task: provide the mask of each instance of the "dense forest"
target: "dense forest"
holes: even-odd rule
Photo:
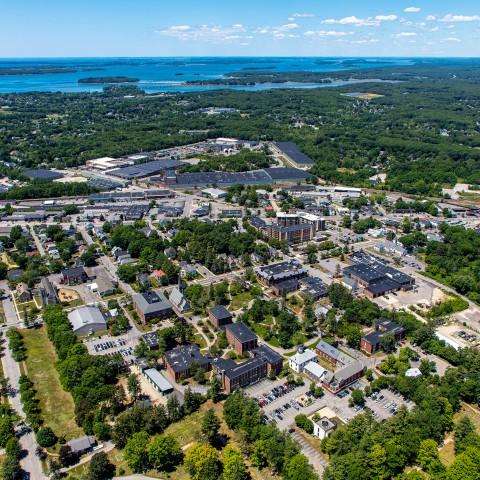
[[[466,62],[457,65],[450,64],[431,66],[424,64],[414,66],[364,70],[362,78],[382,78],[402,81],[362,84],[362,91],[381,95],[371,100],[345,96],[345,93],[358,91],[358,85],[318,89],[283,89],[259,92],[225,91],[164,95],[146,95],[135,87],[112,87],[94,94],[38,93],[0,95],[0,161],[2,172],[8,174],[17,167],[28,168],[41,165],[59,167],[77,166],[99,156],[116,156],[169,147],[220,136],[257,140],[295,141],[304,152],[315,160],[312,172],[328,181],[368,186],[368,178],[379,170],[388,173],[385,189],[436,196],[444,184],[452,185],[459,180],[475,184],[480,183],[480,138],[477,114],[480,103],[479,70]],[[240,111],[208,116],[202,110],[208,107],[229,107]]]

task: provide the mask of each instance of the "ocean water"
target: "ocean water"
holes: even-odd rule
[[[88,58],[0,59],[0,70],[10,68],[66,67],[76,71],[72,72],[12,75],[0,75],[0,93],[45,92],[90,92],[101,91],[106,85],[79,84],[77,80],[87,77],[124,76],[141,79],[136,85],[147,93],[174,92],[188,92],[212,90],[221,88],[241,90],[262,90],[274,88],[285,88],[285,84],[266,84],[250,86],[222,86],[186,85],[185,81],[215,79],[222,78],[225,74],[244,70],[280,72],[293,71],[332,72],[388,66],[413,65],[416,59],[398,58],[309,58],[296,57],[292,58],[228,57],[217,58],[209,57],[180,58]],[[330,84],[288,84],[289,88],[309,88],[338,86],[349,82],[338,82]]]

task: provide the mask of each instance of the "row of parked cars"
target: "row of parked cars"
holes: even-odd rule
[[[277,387],[275,387],[269,392],[265,393],[260,397],[258,402],[261,408],[265,406],[295,389],[298,386],[294,383],[289,383],[287,382]]]
[[[96,344],[93,348],[94,348],[95,352],[99,352],[122,346],[124,346],[127,344],[126,340],[120,339],[118,340],[111,340]]]

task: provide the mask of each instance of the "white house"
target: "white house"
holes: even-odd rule
[[[317,356],[315,352],[309,349],[299,348],[296,354],[289,359],[289,365],[291,369],[298,373],[302,372],[306,364],[312,361],[317,362]]]

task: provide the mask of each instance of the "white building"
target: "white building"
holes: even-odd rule
[[[317,382],[321,382],[322,379],[327,371],[327,370],[320,365],[315,361],[309,361],[304,367],[304,373],[314,381]]]
[[[317,356],[315,352],[309,349],[299,349],[296,354],[289,359],[289,367],[297,373],[301,373],[307,363],[312,362],[317,362]]]
[[[101,311],[97,307],[85,306],[75,309],[68,314],[68,318],[71,324],[74,333],[79,336],[83,336],[107,329],[107,323]]]
[[[223,190],[215,188],[208,188],[201,191],[202,195],[214,199],[218,199],[223,198],[226,196],[227,192]]]
[[[336,428],[336,424],[325,416],[316,422],[313,422],[314,426],[314,430],[313,435],[321,439],[327,438]]]

